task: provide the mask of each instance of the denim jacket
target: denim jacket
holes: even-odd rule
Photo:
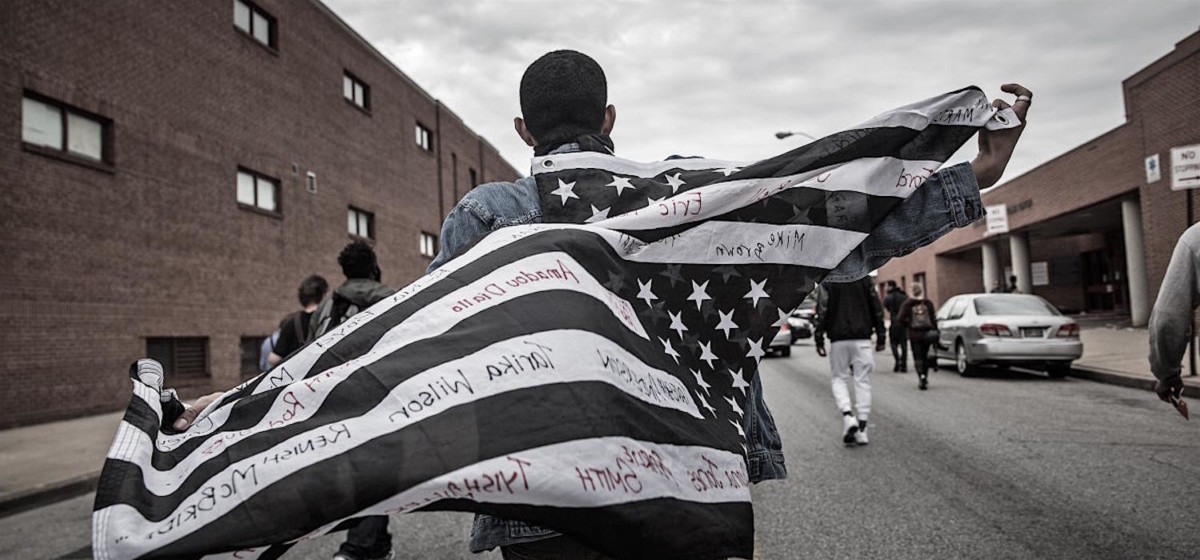
[[[954,228],[970,224],[984,216],[976,179],[968,164],[961,164],[937,172],[903,202],[848,256],[826,277],[827,281],[839,283],[861,279],[892,258],[904,255],[932,242]],[[451,259],[472,242],[488,233],[509,226],[542,222],[535,178],[525,176],[514,183],[502,182],[483,184],[470,191],[447,216],[441,232],[442,249],[428,267],[428,272],[435,270]],[[752,482],[787,478],[780,436],[774,420],[766,405],[759,376],[755,376],[748,394],[751,410],[743,419],[748,445],[748,473]],[[480,514],[475,517],[472,529],[470,549],[475,552],[557,536],[557,532],[521,522]],[[551,153],[578,152],[578,144],[565,144]]]

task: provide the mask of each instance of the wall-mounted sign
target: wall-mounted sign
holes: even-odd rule
[[[1002,204],[986,207],[987,214],[986,219],[986,223],[987,227],[985,235],[990,235],[1006,233],[1009,231],[1008,222],[1008,214],[1006,205]]]
[[[1049,277],[1049,271],[1048,262],[1044,261],[1040,262],[1035,262],[1031,264],[1031,282],[1033,286],[1044,286],[1050,284]]]
[[[1200,187],[1200,144],[1171,148],[1172,184],[1172,190],[1180,190]]]
[[[1161,171],[1159,159],[1159,154],[1156,153],[1146,157],[1144,161],[1146,180],[1148,184],[1158,182],[1161,178]]]

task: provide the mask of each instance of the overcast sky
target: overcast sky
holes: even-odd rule
[[[1010,179],[1124,122],[1121,81],[1172,50],[1174,44],[1200,28],[1200,0],[977,1],[657,1],[526,1],[324,0],[333,10],[419,84],[492,142],[516,169],[527,174],[530,151],[512,131],[512,117],[519,115],[518,84],[525,67],[543,53],[560,48],[576,49],[597,59],[607,74],[610,99],[619,115],[613,136],[619,156],[637,160],[657,160],[676,153],[750,162],[780,153],[807,141],[799,136],[777,141],[775,131],[797,130],[816,136],[831,134],[891,108],[974,83],[995,97],[1002,83],[1019,82],[1035,92],[1028,127],[1003,180]],[[954,161],[969,160],[975,153],[973,144],[958,153]]]

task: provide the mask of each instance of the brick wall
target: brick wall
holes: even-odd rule
[[[0,272],[0,372],[10,389],[0,393],[0,428],[122,408],[128,401],[127,364],[145,354],[146,336],[208,336],[211,380],[189,388],[193,394],[230,387],[239,381],[239,337],[267,335],[284,314],[297,307],[296,286],[305,275],[319,272],[335,286],[343,280],[335,256],[350,239],[345,221],[349,205],[375,213],[377,249],[385,283],[399,287],[422,275],[429,261],[418,253],[419,232],[440,233],[440,221],[455,201],[449,151],[458,154],[458,198],[467,191],[466,170],[473,167],[492,180],[511,180],[520,175],[491,146],[385,60],[318,2],[255,1],[278,21],[278,50],[267,49],[235,28],[229,0],[209,0],[158,5],[125,0],[104,3],[26,0],[0,3],[0,173],[5,187],[0,202],[0,260],[7,263]],[[24,150],[21,138],[21,98],[28,90],[113,120],[111,173]],[[246,210],[237,204],[235,182],[239,165],[280,180],[280,216]],[[370,86],[370,111],[363,111],[342,99],[342,74],[347,69]],[[427,152],[416,146],[414,128],[418,121],[433,130],[441,151]],[[317,176],[317,193],[307,192],[305,178],[310,171]]]

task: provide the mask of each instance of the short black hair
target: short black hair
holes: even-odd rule
[[[540,145],[560,144],[571,141],[581,136],[601,132],[607,102],[607,85],[604,72],[597,62],[588,56],[573,50],[558,50],[546,54],[536,60],[527,68],[520,82],[520,101],[523,118],[529,131]]]
[[[302,306],[319,303],[324,297],[328,289],[328,283],[321,275],[311,275],[303,280],[298,289],[298,298]]]
[[[370,279],[374,277],[377,269],[377,260],[376,255],[371,246],[363,240],[355,240],[346,246],[338,256],[338,262],[342,269],[345,276],[349,279]]]
[[[891,288],[895,288],[897,287],[897,283],[893,280],[888,280],[886,283],[887,287]]]

